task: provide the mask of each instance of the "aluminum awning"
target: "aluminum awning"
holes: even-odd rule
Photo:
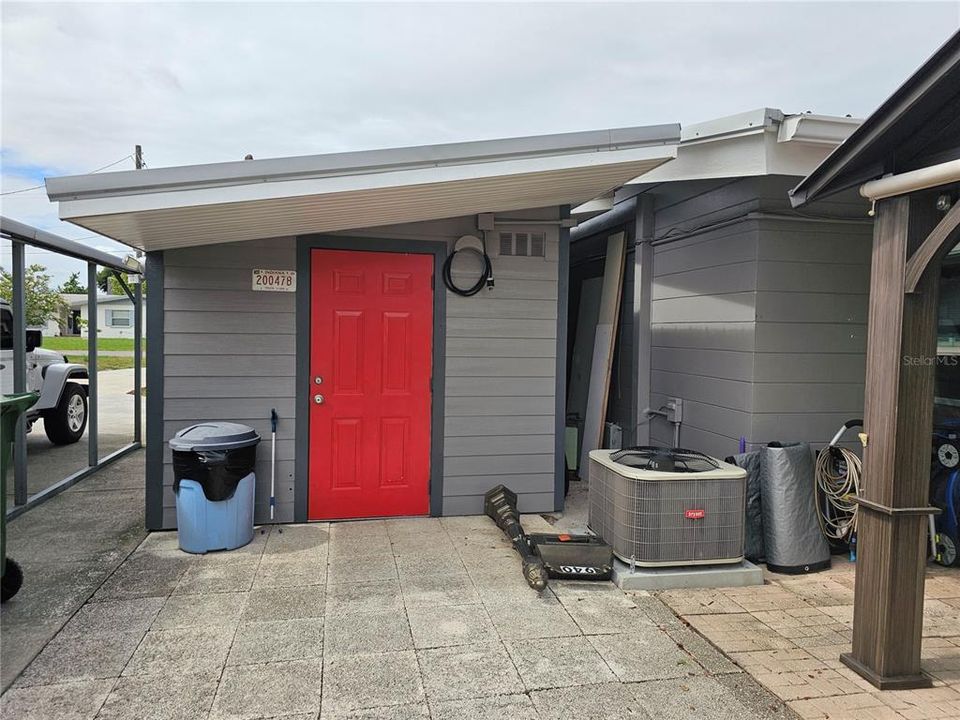
[[[145,251],[302,234],[342,231],[491,212],[503,212],[565,204],[576,205],[603,194],[675,157],[681,129],[676,124],[418,147],[132,171],[46,179],[48,197],[59,204],[60,218]]]

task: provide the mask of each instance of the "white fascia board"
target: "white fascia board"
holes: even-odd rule
[[[676,159],[632,180],[628,184],[641,184],[763,175],[767,173],[767,160],[764,144],[764,132],[755,133],[724,138],[720,141],[699,142],[681,145]]]
[[[720,138],[762,133],[767,129],[772,128],[782,120],[784,116],[780,110],[769,108],[761,108],[734,115],[728,116],[686,126],[681,129],[681,143],[685,145],[698,142],[716,140]]]
[[[105,215],[223,204],[332,194],[356,191],[396,188],[477,179],[486,179],[533,173],[571,170],[659,159],[671,160],[677,156],[677,145],[660,145],[648,147],[540,157],[523,158],[479,163],[286,181],[264,182],[85,199],[61,200],[59,204],[59,218],[66,220],[96,215]]]
[[[812,144],[828,145],[832,148],[840,144],[862,123],[862,119],[808,114],[799,114],[785,117],[780,125],[778,132],[778,143],[797,142]]]
[[[571,209],[571,214],[577,216],[599,214],[612,209],[614,205],[614,199],[613,194],[595,198]]]
[[[773,175],[806,176],[838,145],[860,125],[860,119],[809,114],[785,116],[778,110],[767,108],[685,128],[676,160],[633,180],[629,184]]]

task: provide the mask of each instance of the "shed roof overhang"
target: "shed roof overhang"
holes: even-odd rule
[[[677,124],[305,157],[247,161],[47,179],[47,196],[58,203],[61,218],[145,251],[299,234],[341,231],[489,212],[503,212],[565,204],[575,205],[602,194],[674,158],[681,133]]]
[[[960,31],[949,39],[866,120],[790,193],[792,205],[797,207],[891,173],[899,174],[957,159],[960,155],[960,144],[956,141],[960,134]]]

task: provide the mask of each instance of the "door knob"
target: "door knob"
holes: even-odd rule
[[[323,404],[324,400],[324,398],[322,394],[316,394],[313,399],[314,399],[315,404],[319,404],[317,405]]]

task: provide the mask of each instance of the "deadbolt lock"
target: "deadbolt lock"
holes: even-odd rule
[[[323,380],[322,376],[316,376],[314,380],[315,384],[319,385],[322,384]]]
[[[314,403],[319,405],[324,403],[324,398],[322,394],[318,394],[314,395]]]

